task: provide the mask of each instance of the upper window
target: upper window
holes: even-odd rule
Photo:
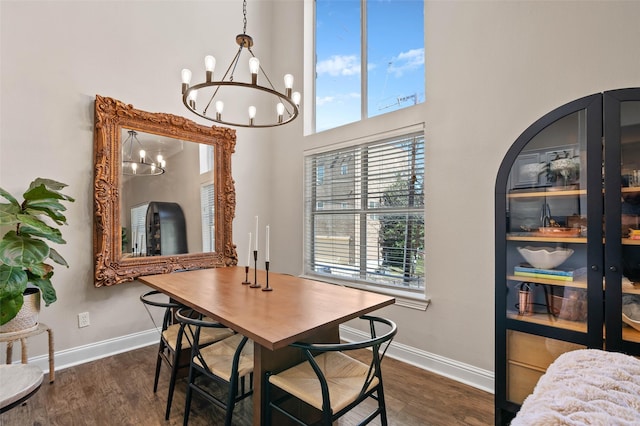
[[[322,131],[424,102],[425,83],[424,64],[424,0],[316,0],[315,51],[316,55],[315,76],[315,105],[316,131]]]
[[[397,137],[310,155],[305,158],[306,213],[305,272],[350,282],[422,293],[424,289],[424,135],[420,133]],[[323,170],[324,178],[322,184],[318,183],[317,172]],[[348,166],[346,175],[342,174],[344,164]]]

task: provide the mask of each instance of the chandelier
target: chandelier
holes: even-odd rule
[[[246,0],[243,0],[243,33],[236,36],[236,42],[240,47],[221,79],[214,81],[214,72],[217,60],[211,55],[205,57],[205,82],[190,86],[192,73],[189,69],[182,69],[182,102],[193,113],[203,118],[220,124],[241,127],[273,127],[285,124],[296,118],[299,111],[301,93],[292,91],[294,78],[290,73],[284,76],[284,93],[277,91],[251,49],[254,43],[252,37],[246,34]],[[248,65],[251,81],[250,83],[233,80],[243,50],[247,50],[249,56]],[[198,97],[205,99],[204,108],[198,110],[197,101]],[[258,111],[257,105],[263,106],[271,111]],[[248,99],[244,105],[238,105],[244,99]]]
[[[166,162],[162,155],[158,155],[155,162],[150,162],[147,157],[147,154],[137,136],[137,132],[133,130],[128,130],[129,135],[123,143],[122,154],[122,172],[124,175],[137,176],[153,176],[165,173]]]

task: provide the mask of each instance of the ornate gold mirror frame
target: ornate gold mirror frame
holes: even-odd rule
[[[235,215],[235,187],[231,172],[231,156],[235,149],[236,135],[233,129],[203,126],[185,118],[169,114],[145,112],[111,98],[96,95],[95,106],[94,162],[94,231],[95,287],[108,286],[135,280],[138,276],[173,272],[179,270],[237,265],[237,252],[232,240],[232,222]],[[163,256],[123,257],[121,229],[122,151],[122,128],[214,146],[214,191],[215,251],[207,253],[193,253]]]

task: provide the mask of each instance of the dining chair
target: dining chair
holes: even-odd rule
[[[194,391],[211,403],[225,410],[225,426],[231,426],[235,404],[253,394],[253,370],[254,364],[253,341],[240,334],[236,334],[204,347],[199,344],[206,330],[225,326],[203,320],[202,315],[189,308],[181,308],[176,313],[176,319],[185,326],[184,331],[185,336],[191,343],[191,357],[183,426],[188,425],[192,399]],[[226,399],[212,391],[211,383],[216,383],[226,387]],[[248,377],[249,383],[245,383]]]
[[[366,425],[379,415],[382,426],[387,425],[387,419],[381,367],[382,360],[397,330],[396,324],[388,319],[371,316],[363,316],[359,318],[368,322],[370,337],[364,340],[355,342],[330,344],[318,344],[297,342],[290,345],[301,350],[307,360],[299,364],[277,373],[271,372],[266,373],[266,412],[267,424],[271,424],[273,415],[277,411],[299,424],[309,424],[291,409],[287,403],[291,398],[295,398],[315,408],[316,418],[312,421],[315,425],[319,413],[321,417],[320,424],[328,426],[362,402],[369,398],[377,401],[376,409],[370,412],[358,425]],[[371,349],[367,351],[360,351],[357,359],[349,354],[362,349]],[[367,362],[359,360],[365,358]]]
[[[188,357],[182,354],[189,354],[191,349],[191,343],[184,334],[184,324],[175,321],[175,312],[184,305],[167,299],[161,292],[154,290],[141,295],[140,299],[144,305],[164,309],[162,324],[160,328],[160,340],[158,348],[153,391],[156,393],[158,385],[162,362],[166,363],[171,370],[165,415],[165,419],[169,420],[176,380],[180,369],[189,366]],[[200,345],[207,345],[233,335],[233,331],[225,327],[211,328],[200,336]],[[153,322],[153,316],[147,307],[149,314]]]

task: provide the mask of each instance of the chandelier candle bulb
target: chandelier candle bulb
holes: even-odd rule
[[[256,114],[256,107],[254,106],[250,106],[248,109],[249,117],[250,121],[250,125],[253,125]]]
[[[189,94],[188,99],[189,105],[194,109],[196,108],[197,90],[192,90]]]
[[[291,96],[293,85],[294,79],[293,75],[287,73],[284,77],[285,93],[288,98],[291,98]]]
[[[284,111],[284,106],[282,103],[278,103],[276,107],[278,119],[279,124],[281,121],[282,123]]]
[[[139,153],[140,158],[140,162],[143,163],[145,162],[145,158],[146,154],[145,150],[140,150]]]
[[[299,92],[293,92],[292,96],[292,100],[295,105],[298,106],[300,105],[301,95]]]
[[[184,69],[181,71],[182,83],[182,91],[183,95],[188,89],[190,84],[192,73],[189,69]]]
[[[224,102],[222,101],[216,101],[215,105],[216,113],[216,120],[220,121],[221,119],[221,115],[223,111],[224,107]]]
[[[251,75],[252,80],[252,84],[255,85],[257,84],[257,79],[260,66],[258,58],[254,57],[253,57],[249,59],[249,67]]]
[[[204,61],[205,59],[206,80],[208,83],[212,81],[216,63],[216,59],[212,56],[210,55],[206,55]]]

